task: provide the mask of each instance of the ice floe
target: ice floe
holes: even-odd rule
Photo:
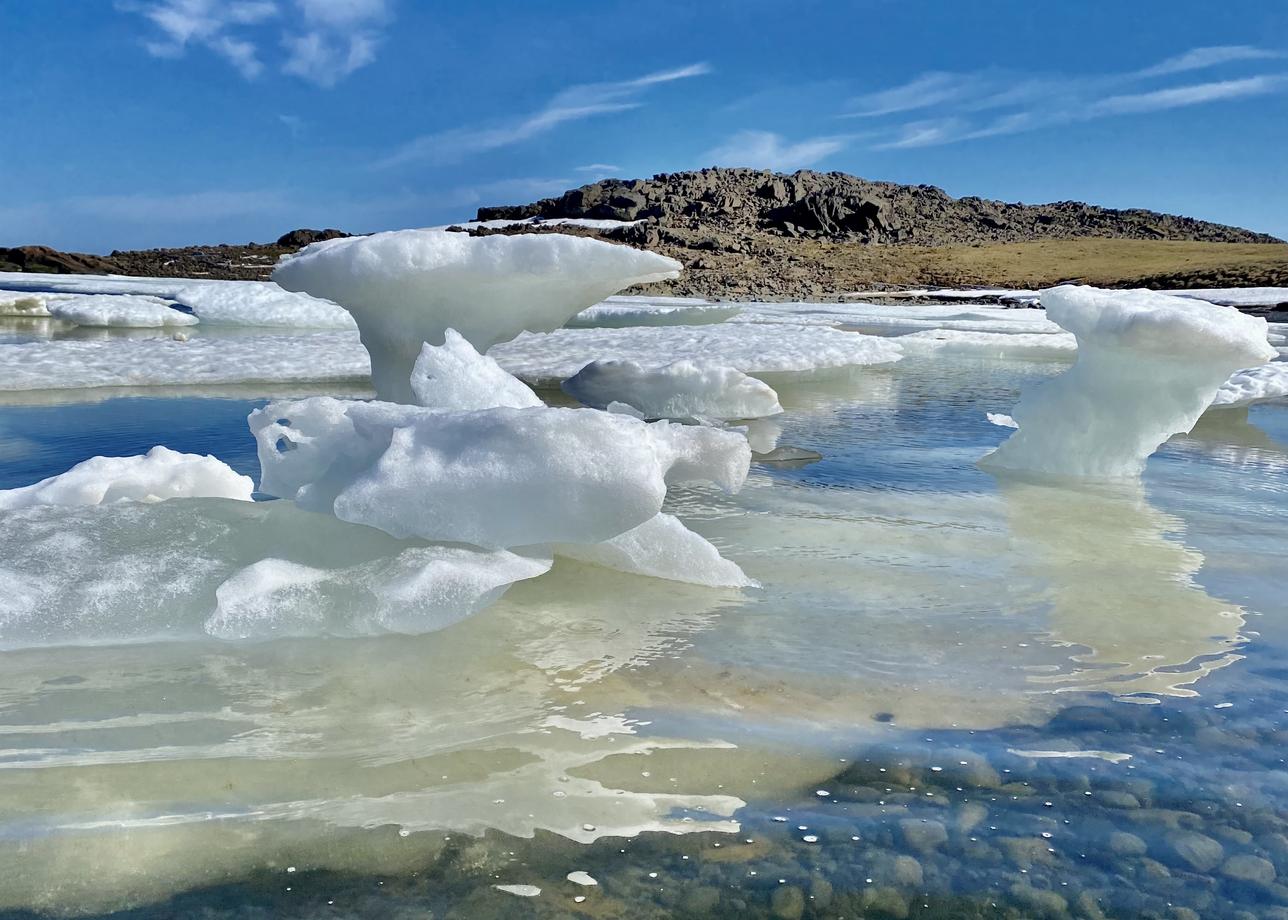
[[[781,303],[752,303],[741,303],[741,311],[732,321],[736,322],[847,326],[864,330],[889,332],[948,329],[967,332],[1042,333],[1060,333],[1060,328],[1048,320],[1043,310],[974,306],[964,312],[960,305],[876,304],[853,302],[829,304],[789,302]]]
[[[1189,430],[1233,371],[1275,357],[1276,352],[1266,341],[1266,322],[1229,308],[1148,291],[1106,291],[1088,287],[1064,286],[1042,292],[1042,299],[1050,318],[1078,337],[1077,360],[1068,371],[1025,392],[1012,414],[1020,428],[981,462],[990,468],[1087,477],[1136,476],[1143,468],[1147,457],[1172,434]]]
[[[674,297],[626,296],[611,297],[578,313],[567,325],[572,328],[617,327],[664,325],[697,325],[722,322],[739,315],[744,306],[736,303],[714,303],[699,299]]]
[[[49,316],[81,326],[139,328],[195,325],[199,321],[195,315],[176,309],[166,300],[148,295],[76,295],[46,301]]]
[[[24,291],[25,296],[39,298],[47,305],[61,295],[111,295],[156,297],[186,308],[203,324],[261,327],[289,327],[328,329],[350,329],[354,327],[352,318],[334,303],[304,294],[287,291],[273,282],[209,280],[178,278],[144,278],[92,275],[56,275],[36,273],[0,273],[0,301]]]
[[[1018,357],[1027,358],[1046,357],[1059,358],[1070,357],[1078,350],[1075,335],[1067,333],[1058,334],[1038,333],[1008,333],[988,331],[966,331],[947,329],[934,329],[899,336],[895,339],[907,353],[959,353],[982,357]]]
[[[488,352],[509,372],[535,386],[553,386],[573,376],[592,361],[631,361],[645,368],[655,368],[684,359],[700,363],[717,359],[720,364],[753,376],[797,377],[821,371],[894,362],[902,356],[894,340],[818,327],[721,323],[701,326],[642,327],[625,329],[566,329],[544,334],[525,334],[494,347]]]
[[[274,272],[274,280],[290,291],[303,291],[338,302],[353,314],[371,358],[373,382],[381,399],[411,403],[410,375],[423,343],[442,344],[446,328],[453,328],[480,350],[525,331],[546,331],[558,328],[580,311],[629,285],[676,278],[682,266],[675,260],[649,252],[589,239],[558,234],[474,236],[437,230],[406,230],[318,242],[283,260]]]
[[[1288,362],[1274,362],[1236,372],[1219,388],[1211,404],[1212,409],[1227,409],[1244,408],[1256,403],[1288,396]]]
[[[184,342],[169,338],[108,338],[100,340],[65,339],[0,345],[0,392],[111,387],[198,386],[242,384],[269,384],[364,380],[370,372],[366,353],[353,333],[321,332],[290,335],[259,335],[226,337],[200,336]]]
[[[1253,306],[1274,306],[1288,303],[1288,287],[1246,287],[1244,288],[1202,288],[1170,290],[1165,292],[1176,296],[1197,299],[1221,305],[1244,307]]]
[[[563,390],[585,405],[604,410],[614,403],[629,405],[648,418],[681,419],[703,417],[715,419],[748,419],[774,415],[782,411],[776,392],[766,384],[733,368],[714,363],[700,363],[687,359],[656,367],[644,367],[634,361],[624,360],[593,361],[561,384]]]
[[[448,328],[442,345],[424,345],[413,369],[410,386],[417,404],[423,407],[465,410],[501,407],[518,408],[542,406],[542,402],[528,386],[502,369],[494,359],[478,353],[471,344],[453,329]]]
[[[47,505],[64,506],[88,506],[124,501],[155,502],[182,497],[210,497],[250,501],[254,484],[250,477],[239,474],[214,457],[182,453],[157,445],[145,455],[122,457],[95,457],[80,463],[65,472],[24,487],[0,491],[0,511]]]
[[[272,403],[249,416],[263,472],[262,491],[295,501],[302,507],[380,529],[394,536],[465,543],[492,549],[555,543],[599,543],[640,525],[660,512],[668,483],[706,480],[733,492],[742,486],[750,461],[750,450],[742,434],[704,427],[644,422],[622,414],[562,408],[526,409],[497,408],[470,412],[448,412],[381,402],[364,403],[321,397],[299,401]]]

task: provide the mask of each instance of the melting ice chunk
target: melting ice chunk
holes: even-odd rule
[[[430,546],[409,548],[394,556],[330,570],[268,557],[239,570],[216,588],[216,610],[203,627],[208,634],[225,639],[264,639],[277,637],[395,633],[413,634],[439,630],[491,605],[512,583],[542,575],[552,567],[549,555],[522,555],[506,551],[485,552],[465,547]]]
[[[647,367],[630,360],[592,361],[561,385],[563,390],[585,405],[603,409],[616,402],[632,406],[649,418],[687,419],[701,416],[717,419],[750,419],[782,413],[776,392],[766,384],[731,367],[685,360],[657,367]]]
[[[714,587],[740,587],[755,586],[756,582],[748,578],[737,564],[722,557],[716,547],[670,514],[658,514],[637,527],[601,543],[587,544],[556,544],[555,554],[625,572]]]
[[[198,317],[174,308],[170,303],[160,298],[146,295],[70,295],[46,302],[50,316],[81,326],[139,328],[194,325],[198,323]]]
[[[412,371],[411,386],[417,404],[425,407],[465,410],[501,407],[520,408],[543,406],[542,401],[528,386],[502,369],[493,358],[479,354],[469,342],[453,329],[445,329],[443,345],[424,345]]]
[[[699,480],[736,492],[745,479],[751,458],[746,439],[739,433],[703,427],[644,422],[622,414],[563,408],[498,408],[467,412],[321,398],[273,403],[249,416],[263,472],[262,491],[294,500],[303,507],[374,527],[393,535],[501,548],[551,543],[599,543],[638,526],[659,513],[668,483]]]
[[[1189,430],[1233,371],[1275,357],[1276,352],[1267,342],[1265,320],[1203,302],[1146,291],[1108,291],[1079,286],[1062,286],[1043,292],[1042,300],[1049,317],[1078,338],[1077,362],[1065,373],[1025,393],[1013,413],[1020,429],[981,462],[988,467],[1091,478],[1139,475],[1148,456],[1172,434]]]
[[[78,464],[65,472],[30,485],[0,492],[0,512],[42,505],[85,506],[124,501],[153,502],[182,497],[211,497],[250,501],[253,489],[253,479],[237,473],[224,463],[213,457],[176,452],[163,446],[155,446],[145,455],[122,457],[95,457]]]
[[[630,285],[674,278],[682,268],[678,261],[649,252],[590,239],[556,234],[478,237],[439,230],[404,230],[316,243],[281,261],[272,277],[284,288],[334,300],[352,313],[371,358],[373,379],[379,398],[406,403],[414,399],[408,381],[423,343],[442,344],[446,329],[454,328],[479,350],[513,337],[523,330],[546,331],[560,327],[579,311]]]

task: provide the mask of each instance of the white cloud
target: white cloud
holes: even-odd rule
[[[226,59],[243,78],[253,80],[265,71],[260,47],[278,45],[286,52],[281,71],[328,88],[375,59],[382,27],[391,19],[389,0],[289,0],[233,0],[118,0],[117,9],[142,16],[156,31],[142,43],[151,55],[164,58],[180,58],[192,46],[204,48]],[[271,26],[276,28],[278,39],[274,42]]]
[[[860,108],[842,117],[881,118],[919,110],[926,118],[885,126],[872,142],[873,149],[910,149],[1020,133],[1053,126],[1122,115],[1146,113],[1262,95],[1288,90],[1288,74],[1263,74],[1202,83],[1142,89],[1158,79],[1227,64],[1255,62],[1285,57],[1278,52],[1241,45],[1196,48],[1145,68],[1124,73],[1092,75],[1010,75],[993,70],[968,73],[929,72],[898,86],[866,94],[853,101]]]
[[[810,138],[794,143],[786,143],[781,135],[766,131],[745,130],[737,133],[718,146],[702,154],[703,163],[718,166],[737,166],[786,171],[807,167],[843,149],[849,138],[839,136]]]
[[[622,168],[616,165],[600,163],[593,163],[576,167],[574,171],[586,173],[602,173],[606,174],[618,171]]]
[[[294,29],[283,33],[282,43],[288,54],[282,71],[325,87],[330,87],[360,68],[375,60],[380,39],[378,28],[391,18],[387,0],[294,0],[300,18]]]
[[[509,121],[487,126],[463,127],[421,136],[403,145],[376,165],[386,168],[423,160],[443,162],[457,160],[471,153],[478,153],[513,145],[548,132],[562,124],[601,115],[622,112],[640,107],[643,93],[652,86],[703,75],[711,71],[707,64],[699,63],[671,70],[661,71],[624,81],[574,85],[557,93],[541,109]]]
[[[263,71],[263,65],[258,58],[258,48],[253,42],[229,34],[233,29],[262,23],[278,15],[277,4],[268,0],[236,0],[232,2],[217,0],[162,0],[150,3],[130,2],[117,4],[122,11],[140,14],[160,32],[160,38],[145,41],[144,46],[152,56],[167,58],[181,57],[190,45],[202,46],[226,59],[245,79],[254,79]]]

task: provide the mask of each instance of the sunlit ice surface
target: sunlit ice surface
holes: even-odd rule
[[[260,909],[286,915],[376,914],[493,916],[590,910],[625,916],[820,915],[981,910],[997,902],[1021,915],[1165,912],[1169,903],[1219,915],[1280,904],[1285,832],[1283,555],[1288,548],[1288,407],[1276,404],[1210,414],[1151,459],[1140,483],[1091,485],[986,473],[975,462],[1008,435],[984,416],[1011,408],[1021,387],[1063,371],[1068,363],[934,355],[776,387],[784,408],[779,443],[820,452],[816,464],[758,464],[741,495],[692,488],[673,493],[667,506],[764,586],[744,591],[695,588],[559,560],[548,576],[515,585],[496,606],[424,637],[236,643],[201,640],[19,648],[3,653],[0,692],[0,909],[85,915],[132,907],[163,914]],[[218,456],[242,473],[258,476],[245,417],[263,394],[188,391],[185,396],[19,405],[0,410],[3,488],[30,483],[95,454],[138,453],[155,443]],[[530,899],[493,885],[540,887]],[[587,871],[598,886],[568,881]]]

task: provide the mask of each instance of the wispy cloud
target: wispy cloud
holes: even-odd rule
[[[575,85],[560,91],[538,110],[507,121],[485,126],[469,126],[420,136],[403,145],[376,165],[387,168],[419,161],[449,162],[466,156],[514,145],[546,133],[563,124],[598,116],[631,110],[642,106],[641,98],[650,87],[707,74],[711,69],[703,62],[675,69],[655,72],[631,80]]]
[[[1086,115],[1090,116],[1134,114],[1164,110],[1216,101],[1262,95],[1282,90],[1288,83],[1288,75],[1269,75],[1241,79],[1203,83],[1133,94],[1117,95],[1100,100],[1088,107]]]
[[[180,58],[192,47],[204,48],[225,59],[244,79],[255,80],[265,72],[262,48],[278,46],[285,52],[280,71],[327,88],[375,59],[380,39],[380,28],[390,20],[389,0],[265,0],[120,0],[116,4],[120,11],[141,16],[152,26],[142,45],[155,58]]]
[[[794,170],[809,166],[843,149],[850,138],[842,136],[814,137],[791,143],[778,134],[766,131],[747,130],[738,132],[716,147],[702,154],[703,165],[752,167],[782,171]]]
[[[1215,46],[1195,48],[1137,72],[1137,76],[1146,77],[1161,76],[1208,68],[1225,64],[1239,62],[1280,59],[1285,56],[1283,52],[1243,45]]]
[[[1240,45],[1196,48],[1141,69],[1115,74],[1085,75],[1016,75],[994,70],[965,73],[929,72],[898,86],[869,93],[852,100],[851,110],[841,117],[869,119],[879,126],[872,142],[873,149],[902,149],[924,147],[1020,133],[1048,127],[1116,116],[1148,113],[1288,91],[1288,74],[1238,75],[1228,79],[1157,87],[1158,80],[1227,65],[1262,62],[1285,57],[1281,52]],[[915,112],[922,118],[891,124],[889,117]]]

